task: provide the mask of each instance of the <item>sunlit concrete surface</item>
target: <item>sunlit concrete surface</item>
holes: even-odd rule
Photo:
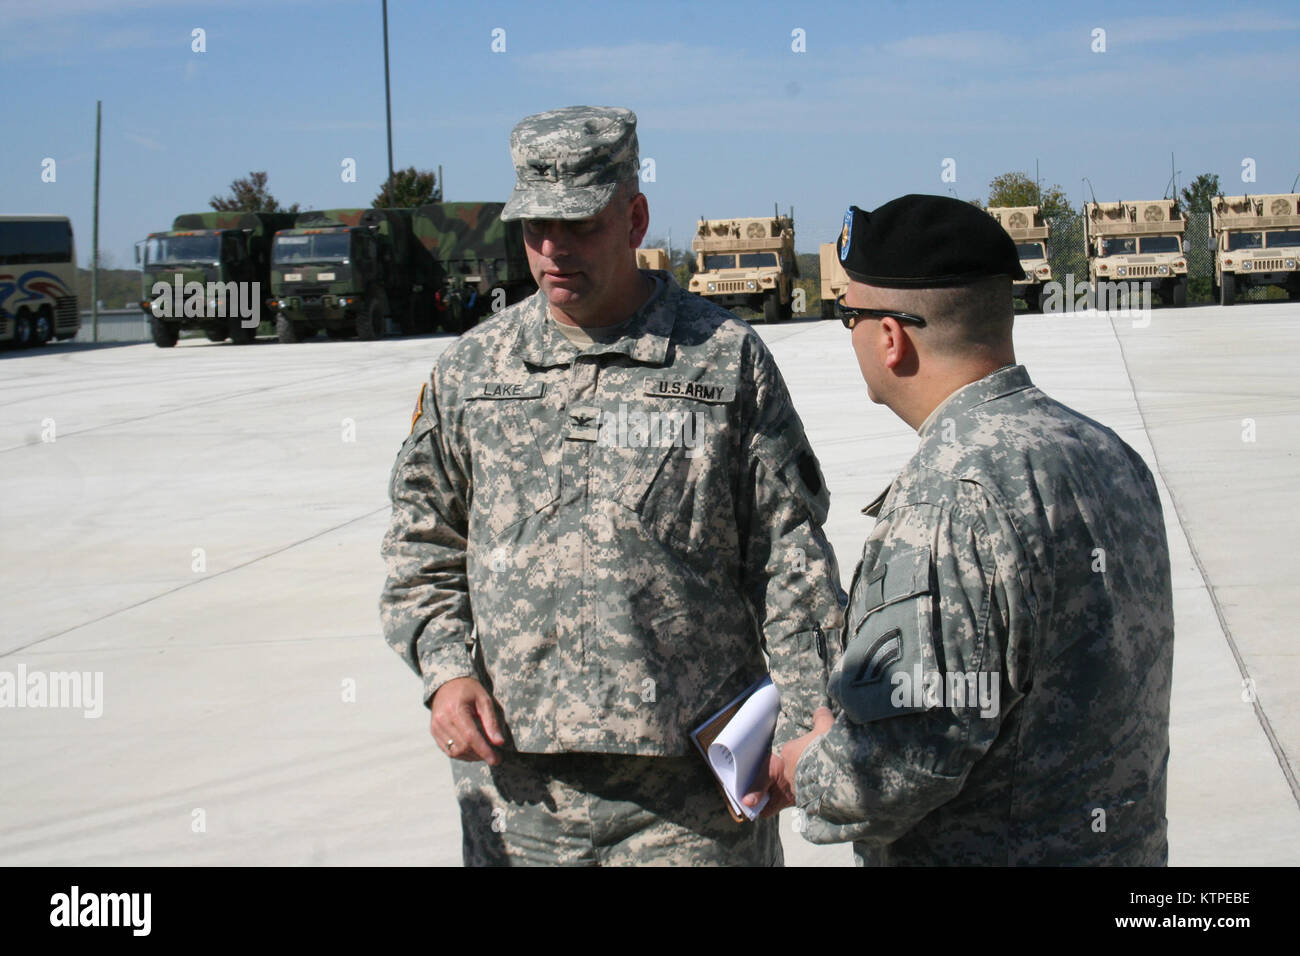
[[[427,337],[369,342],[320,340],[289,347],[265,339],[250,347],[187,340],[174,349],[64,345],[0,356],[0,670],[102,673],[102,716],[55,709],[0,709],[0,864],[457,864],[460,859],[459,822],[447,763],[430,738],[418,680],[383,642],[376,619],[390,468],[429,366],[451,339]],[[1290,548],[1300,529],[1291,496],[1300,442],[1291,358],[1300,305],[1249,305],[1156,311],[1148,327],[1092,315],[1023,318],[1017,326],[1018,357],[1047,392],[1114,428],[1150,462],[1161,483],[1173,559],[1177,628],[1169,805],[1172,864],[1300,863],[1300,811],[1277,754],[1295,762],[1299,736],[1297,658],[1285,616],[1298,604]],[[914,448],[915,436],[886,410],[870,404],[840,323],[808,321],[758,328],[778,359],[822,463],[833,496],[829,528],[846,586],[871,522],[858,511],[885,486]],[[790,813],[783,814],[789,863],[850,865],[848,847],[813,847],[793,833]],[[1254,683],[1254,702],[1243,701],[1243,667]],[[1247,417],[1255,421],[1255,442],[1240,440]]]

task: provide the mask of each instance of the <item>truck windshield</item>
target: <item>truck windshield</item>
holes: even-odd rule
[[[1101,252],[1102,256],[1125,255],[1130,255],[1135,253],[1136,240],[1133,238],[1109,238],[1102,240],[1102,247]]]
[[[334,233],[322,233],[307,235],[279,235],[274,239],[272,262],[294,262],[341,261],[347,259],[349,254],[349,235],[346,230]]]
[[[739,255],[739,268],[777,267],[778,263],[776,254],[771,252],[762,252],[760,253],[743,253]]]
[[[1039,259],[1044,258],[1042,244],[1037,242],[1017,243],[1017,254],[1020,259]]]
[[[1236,250],[1262,248],[1263,244],[1263,232],[1236,232],[1228,234],[1228,250]]]
[[[713,271],[717,270],[735,268],[735,254],[704,254],[703,271]]]
[[[146,242],[146,264],[213,262],[219,262],[220,235],[203,235],[201,236],[174,236],[152,237]]]
[[[1277,230],[1266,233],[1268,247],[1272,248],[1300,246],[1300,230]]]
[[[1139,246],[1142,253],[1176,253],[1180,251],[1178,237],[1172,236],[1155,236],[1140,238]]]

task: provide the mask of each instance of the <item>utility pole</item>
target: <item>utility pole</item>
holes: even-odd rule
[[[99,305],[98,294],[98,261],[100,169],[101,111],[102,101],[97,101],[96,116],[95,165],[93,208],[93,226],[91,275],[92,318],[92,342],[97,342]]]
[[[384,69],[386,108],[388,169],[387,204],[390,208],[393,203],[393,160],[391,118],[391,102],[389,72],[388,32],[387,15],[387,0],[382,1],[383,18],[384,50]]]

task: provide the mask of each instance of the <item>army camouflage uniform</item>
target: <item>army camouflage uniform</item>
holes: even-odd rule
[[[1154,481],[1141,458],[1112,432],[1043,395],[1020,366],[1007,366],[955,392],[920,428],[920,448],[885,494],[867,510],[879,516],[852,582],[843,654],[830,679],[830,693],[842,710],[830,732],[808,744],[796,768],[796,801],[807,838],[818,843],[853,840],[859,864],[894,865],[1163,865],[1167,857],[1165,806],[1173,629],[1170,571],[1162,513]]]
[[[387,640],[423,678],[425,703],[450,679],[475,676],[498,702],[507,740],[500,767],[453,760],[465,832],[466,862],[781,862],[775,819],[735,825],[688,732],[769,670],[783,698],[775,745],[809,731],[834,656],[826,638],[842,627],[842,593],[833,552],[821,529],[829,500],[822,476],[779,372],[761,338],[731,314],[680,289],[667,272],[648,273],[658,288],[614,339],[579,347],[560,331],[541,292],[469,332],[439,357],[391,476],[392,520],[383,548],[390,571],[380,608]],[[565,844],[565,822],[591,835],[581,847]]]

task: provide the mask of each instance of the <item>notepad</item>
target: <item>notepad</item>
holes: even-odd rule
[[[741,801],[769,756],[780,704],[779,692],[768,675],[749,687],[691,733],[691,738],[720,786],[731,816],[738,822],[755,819],[769,800],[764,794],[757,807],[746,807]]]

